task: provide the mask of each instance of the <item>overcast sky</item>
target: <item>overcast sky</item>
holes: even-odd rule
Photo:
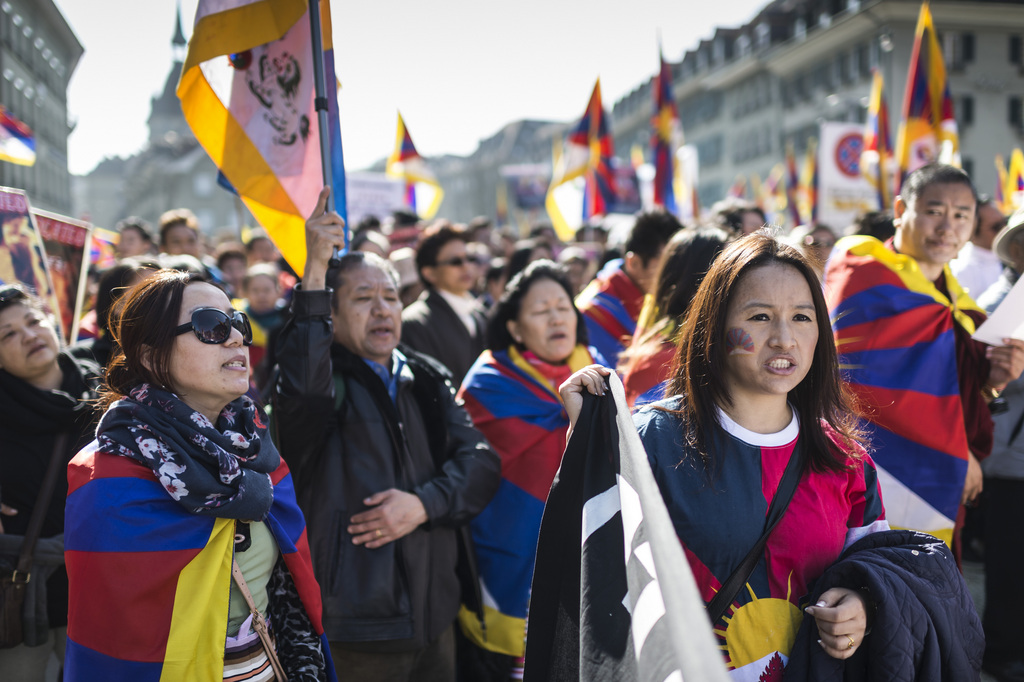
[[[393,146],[397,111],[401,111],[418,150],[424,155],[466,154],[508,122],[524,118],[571,120],[582,115],[595,79],[600,76],[606,108],[656,72],[659,32],[666,57],[674,62],[721,26],[735,27],[749,21],[767,0],[722,0],[713,3],[690,0],[652,0],[572,2],[565,0],[522,0],[501,3],[458,0],[375,2],[334,0],[332,7],[337,72],[342,84],[340,103],[346,167],[358,170],[389,154]],[[69,139],[69,167],[74,174],[88,173],[103,157],[133,155],[145,145],[151,97],[161,91],[170,68],[176,0],[55,0],[85,49],[69,87],[69,118],[78,124]],[[197,0],[180,0],[185,36],[189,38]]]

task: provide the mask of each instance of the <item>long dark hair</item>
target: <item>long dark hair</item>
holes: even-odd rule
[[[565,291],[572,305],[577,318],[576,345],[586,345],[588,341],[587,331],[583,317],[573,301],[571,285],[564,267],[546,259],[541,259],[531,263],[508,283],[504,293],[491,310],[488,323],[488,350],[505,350],[516,344],[507,327],[507,321],[518,319],[523,299],[534,284],[542,280],[550,280],[560,285]]]
[[[116,304],[112,313],[110,330],[116,351],[113,359],[108,367],[100,407],[104,409],[143,382],[166,388],[171,388],[170,364],[176,335],[175,331],[185,289],[190,283],[203,281],[188,273],[164,269],[134,285]],[[146,356],[148,367],[142,362]]]
[[[704,279],[690,307],[674,360],[668,393],[684,395],[678,415],[683,421],[686,443],[715,468],[715,454],[708,448],[711,426],[718,423],[717,407],[731,405],[732,399],[723,378],[726,374],[725,330],[728,307],[739,283],[746,274],[759,267],[776,264],[792,267],[802,275],[807,283],[814,303],[818,337],[808,375],[789,393],[788,399],[794,406],[799,416],[802,434],[809,446],[806,450],[811,467],[818,471],[839,471],[845,468],[850,457],[856,457],[857,445],[863,445],[863,435],[858,427],[853,398],[842,380],[828,311],[817,275],[804,256],[796,249],[780,242],[765,232],[759,231],[741,238],[728,246],[714,263]],[[838,435],[839,446],[828,436],[825,423]]]

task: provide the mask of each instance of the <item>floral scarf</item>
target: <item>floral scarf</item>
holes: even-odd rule
[[[172,392],[143,383],[111,406],[101,419],[97,429],[97,439],[101,449],[133,459],[150,468],[171,497],[192,513],[247,520],[263,520],[274,498],[270,474],[279,465],[280,457],[269,436],[265,416],[249,397],[244,396],[228,404],[220,414],[215,427],[204,415],[192,409]]]

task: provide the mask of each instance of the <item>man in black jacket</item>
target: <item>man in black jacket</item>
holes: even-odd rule
[[[454,680],[453,624],[461,598],[456,568],[462,527],[486,505],[499,485],[501,461],[456,402],[442,367],[431,358],[397,348],[402,331],[397,277],[388,262],[365,252],[346,255],[339,266],[327,269],[333,246],[343,244],[343,223],[335,213],[325,213],[326,189],[306,227],[307,257],[302,284],[294,292],[291,318],[282,328],[278,343],[280,377],[273,405],[280,449],[292,471],[299,502],[306,517],[314,569],[322,590],[325,629],[339,677],[362,680]]]

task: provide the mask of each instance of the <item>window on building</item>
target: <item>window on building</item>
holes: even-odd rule
[[[965,32],[951,32],[940,33],[940,41],[947,66],[950,71],[961,71],[970,63],[974,62],[975,52],[975,43],[974,34]]]
[[[974,103],[973,96],[969,95],[963,95],[957,102],[958,106],[956,112],[957,123],[962,126],[968,126],[973,124],[974,120]]]
[[[1019,132],[1024,132],[1024,102],[1021,97],[1012,96],[1008,98],[1008,119],[1010,126]]]
[[[1024,56],[1022,48],[1022,37],[1019,35],[1011,35],[1009,38],[1009,62],[1020,67],[1024,62]]]
[[[857,76],[861,79],[865,79],[871,76],[871,64],[869,47],[867,43],[861,43],[855,48],[857,68]]]

